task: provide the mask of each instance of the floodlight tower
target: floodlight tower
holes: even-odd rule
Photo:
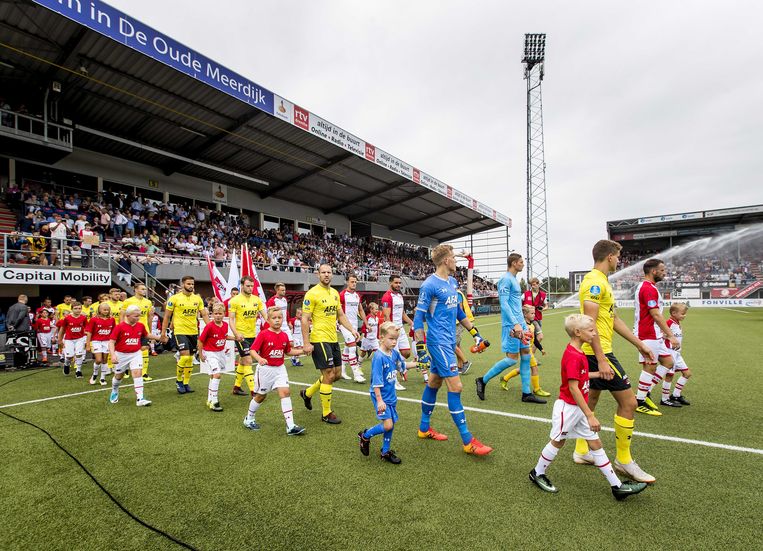
[[[524,78],[527,82],[527,248],[527,278],[538,277],[546,287],[549,275],[549,257],[547,211],[545,175],[544,141],[541,86],[544,75],[545,47],[546,34],[525,34],[524,59]]]

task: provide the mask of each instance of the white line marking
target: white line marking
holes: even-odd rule
[[[691,439],[634,431],[634,434],[643,437],[668,441],[722,449],[763,455],[763,449],[749,448],[713,442]],[[530,421],[541,422],[547,424],[551,424],[551,419],[494,410],[464,406],[464,410],[493,415]],[[356,390],[334,387],[334,390],[342,392],[365,396],[370,393]],[[420,404],[422,400],[418,399],[407,398],[398,396],[398,401]],[[311,384],[303,383],[295,381],[288,381],[292,384],[303,386],[311,386]],[[603,431],[614,432],[614,428],[601,426]],[[436,405],[444,408],[448,408],[447,403],[437,402]]]
[[[751,312],[747,311],[724,307],[723,307],[720,309],[731,311],[741,313],[748,314]]]
[[[16,403],[0,405],[0,409],[32,404],[54,400],[91,394],[101,392],[111,392],[111,386],[110,382],[107,386],[91,390],[43,398]],[[165,378],[155,379],[151,381],[144,381],[144,385],[165,381],[176,380],[176,377],[169,377]],[[133,387],[135,384],[120,384],[120,389]],[[199,375],[202,373],[193,373],[192,375]]]
[[[763,449],[757,449],[699,440],[634,431],[634,435],[654,439],[728,450],[763,455]],[[465,406],[463,410],[529,421],[539,422],[547,424],[552,423],[549,418],[532,416],[488,409]],[[40,403],[48,401],[97,393],[111,390],[110,386],[103,388],[43,398],[16,403],[0,405],[0,409]],[[335,387],[335,391],[364,396],[368,396],[369,392]],[[151,380],[143,384],[149,384],[166,381],[175,380],[175,376]],[[398,397],[398,401],[420,404],[422,400],[403,397]],[[308,387],[313,384],[289,380],[290,384]],[[436,402],[436,405],[447,409],[447,403]],[[601,426],[603,431],[614,432],[613,428]],[[134,386],[133,384],[120,385],[120,389]],[[195,373],[191,376],[204,375],[201,373]]]

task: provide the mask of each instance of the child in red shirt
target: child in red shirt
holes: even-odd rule
[[[218,393],[221,375],[225,370],[228,358],[225,348],[227,340],[235,340],[234,336],[230,334],[228,323],[223,320],[226,308],[222,302],[216,302],[212,308],[212,321],[205,326],[198,339],[199,358],[201,362],[206,362],[210,371],[207,406],[211,411],[218,412],[223,411],[218,398]]]
[[[112,381],[112,391],[109,399],[110,403],[115,404],[119,401],[119,385],[125,373],[129,369],[134,380],[134,390],[136,394],[136,406],[141,407],[150,406],[152,402],[144,397],[144,386],[142,373],[143,363],[142,345],[144,339],[157,341],[161,338],[148,333],[146,328],[139,320],[141,313],[141,308],[136,305],[131,305],[125,310],[124,321],[116,325],[112,332],[109,342],[109,351],[114,367],[115,372]]]
[[[41,361],[46,364],[48,363],[48,352],[51,348],[52,344],[52,337],[51,330],[54,325],[53,321],[50,318],[50,312],[44,308],[40,308],[38,311],[38,318],[34,321],[33,328],[37,334],[38,347],[40,352]]]
[[[110,371],[108,366],[109,344],[111,334],[116,325],[115,319],[111,316],[111,312],[109,304],[105,302],[100,302],[95,316],[90,319],[85,329],[86,335],[86,350],[92,352],[94,357],[93,372],[89,382],[92,386],[95,384],[100,371],[100,385],[106,386],[106,374]]]
[[[306,429],[294,423],[291,399],[286,369],[284,363],[285,356],[297,356],[303,353],[302,349],[291,346],[288,335],[280,329],[283,323],[283,311],[278,307],[272,307],[267,310],[269,328],[259,332],[251,348],[250,352],[258,364],[255,375],[255,390],[249,406],[248,413],[244,421],[244,426],[251,430],[259,430],[260,426],[255,420],[255,414],[269,391],[277,388],[281,403],[281,407],[287,426],[287,435],[302,435]]]
[[[63,374],[68,375],[70,371],[70,366],[73,362],[75,366],[75,374],[76,378],[82,378],[82,366],[86,352],[85,347],[86,343],[85,328],[88,321],[86,316],[82,315],[82,304],[76,301],[71,303],[71,313],[63,317],[56,323],[59,330],[58,337],[58,342],[63,342]]]
[[[589,373],[587,357],[582,350],[583,343],[591,343],[596,334],[595,322],[591,317],[581,314],[571,314],[565,320],[565,328],[570,338],[570,342],[566,348],[562,358],[561,384],[559,397],[554,404],[552,419],[551,439],[542,451],[536,467],[529,474],[530,480],[543,490],[554,494],[558,491],[544,473],[568,438],[580,438],[587,441],[596,465],[609,482],[614,496],[618,501],[642,491],[647,487],[646,483],[626,481],[621,482],[615,473],[596,433],[600,431],[601,425],[588,405],[589,379],[600,376],[598,372]]]

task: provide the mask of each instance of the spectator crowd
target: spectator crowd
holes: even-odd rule
[[[175,204],[108,191],[90,196],[56,194],[35,183],[25,182],[22,187],[12,186],[7,190],[6,203],[18,213],[17,231],[9,236],[8,249],[10,262],[44,265],[79,258],[83,266],[89,266],[95,249],[108,241],[114,255],[126,250],[132,260],[154,266],[161,263],[204,263],[207,252],[219,267],[225,265],[234,250],[247,243],[258,268],[285,271],[312,271],[324,262],[332,265],[337,273],[356,273],[361,280],[378,280],[390,273],[400,273],[405,277],[423,280],[432,270],[427,248],[376,238],[329,234],[318,235],[295,232],[290,225],[278,229],[259,230],[252,227],[245,214],[235,215],[211,209],[203,205]]]

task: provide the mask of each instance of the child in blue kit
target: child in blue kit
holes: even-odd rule
[[[395,348],[398,338],[400,329],[392,322],[384,322],[379,329],[379,349],[372,359],[370,397],[380,423],[370,428],[358,432],[360,450],[363,455],[368,456],[371,437],[383,434],[383,443],[381,451],[381,459],[394,464],[400,464],[401,460],[390,447],[394,425],[398,421],[398,416],[396,408],[397,402],[395,387],[397,371],[405,372],[406,368],[415,368],[418,362],[412,361],[407,362]]]

